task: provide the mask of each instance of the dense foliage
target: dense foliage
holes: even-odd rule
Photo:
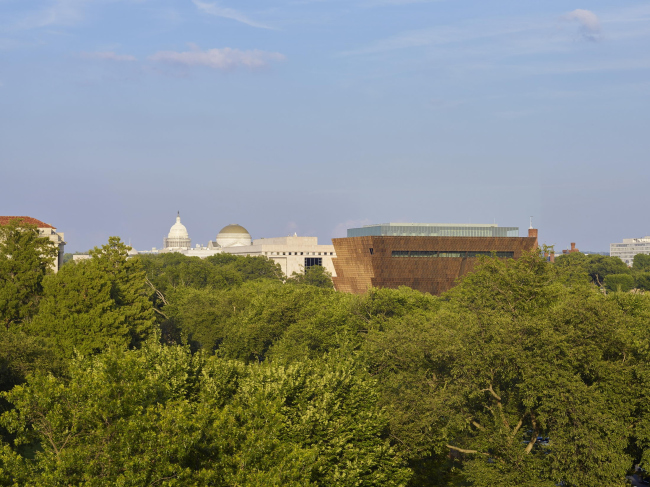
[[[352,357],[329,356],[288,366],[271,363],[249,365],[200,354],[192,355],[185,347],[165,347],[151,342],[139,351],[111,350],[94,358],[77,358],[70,363],[70,378],[64,381],[42,373],[32,375],[26,385],[14,388],[6,397],[17,407],[3,416],[1,421],[16,437],[15,444],[39,446],[33,459],[6,448],[1,458],[6,469],[4,481],[37,486],[82,485],[95,486],[115,485],[134,486],[163,484],[183,486],[224,485],[258,486],[263,485],[403,485],[411,475],[385,436],[387,416],[379,407],[373,380],[356,365]]]
[[[633,267],[628,267],[620,258],[594,254],[588,255],[577,252],[556,257],[556,265],[563,268],[567,272],[576,272],[582,275],[586,274],[591,282],[610,291],[621,291],[625,292],[635,289],[650,291],[650,255],[641,254],[635,255]]]
[[[335,292],[324,270],[314,269],[304,276],[284,277],[277,266],[266,258],[220,255],[204,260],[173,254],[127,258],[127,247],[114,237],[85,261],[68,263],[55,275],[43,274],[27,317],[0,331],[0,435],[0,485],[206,485],[547,486],[624,485],[635,464],[650,465],[650,297],[639,284],[648,273],[648,263],[641,257],[632,270],[609,258],[570,255],[551,265],[535,252],[516,260],[486,257],[446,295],[436,297],[409,289],[373,289],[361,297]]]
[[[108,244],[90,251],[90,259],[63,266],[57,274],[47,276],[44,281],[44,298],[34,322],[27,328],[32,334],[50,339],[62,353],[71,356],[75,350],[83,354],[99,352],[109,344],[129,346],[136,345],[151,334],[155,323],[153,310],[147,296],[144,273],[138,260],[127,259],[128,248],[115,237],[111,237]]]
[[[58,250],[52,246],[47,238],[40,236],[36,225],[31,225],[20,219],[13,219],[6,225],[0,227],[0,324],[7,330],[14,325],[18,325],[31,320],[37,310],[38,303],[42,295],[42,282],[55,260]]]

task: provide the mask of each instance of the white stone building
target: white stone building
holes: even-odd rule
[[[610,244],[610,256],[614,257],[618,257],[629,266],[632,266],[635,254],[650,254],[650,236],[645,236],[647,237],[639,238],[623,239],[623,243],[614,243]]]
[[[185,226],[181,222],[179,211],[176,218],[176,223],[170,228],[170,232],[168,233],[168,237],[163,239],[163,249],[171,251],[175,249],[186,250],[191,247],[191,240]]]
[[[250,246],[229,247],[222,250],[226,252],[239,255],[264,256],[278,263],[285,275],[290,276],[294,273],[303,273],[305,269],[315,265],[321,265],[335,277],[336,275],[332,260],[335,256],[334,245],[319,245],[316,237],[300,237],[296,235],[284,237],[255,239]]]
[[[132,253],[152,254],[171,252],[177,252],[189,256],[195,256],[203,258],[220,253],[228,253],[237,255],[264,256],[279,264],[285,275],[290,276],[295,272],[302,273],[305,269],[315,265],[320,265],[324,267],[334,276],[336,276],[332,260],[335,255],[333,245],[319,245],[316,237],[304,237],[292,236],[273,238],[264,238],[252,240],[250,233],[243,227],[237,224],[230,224],[221,229],[217,235],[215,241],[210,241],[207,246],[197,244],[191,248],[191,240],[187,229],[181,222],[179,213],[176,218],[176,223],[171,227],[167,237],[163,239],[163,248],[137,252]]]

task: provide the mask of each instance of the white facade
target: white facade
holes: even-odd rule
[[[614,243],[610,244],[610,256],[614,257],[618,257],[629,266],[632,266],[633,262],[634,256],[638,254],[650,254],[650,236],[642,238],[623,239],[623,243]]]
[[[295,235],[286,237],[254,239],[250,246],[224,248],[223,252],[239,255],[264,256],[279,264],[285,275],[289,277],[295,272],[300,274],[304,272],[305,268],[315,265],[321,265],[335,277],[336,275],[332,260],[335,256],[334,245],[319,245],[316,237],[299,237]]]
[[[58,250],[58,256],[53,265],[54,272],[58,272],[59,268],[63,265],[64,247],[66,243],[64,240],[64,232],[57,232],[56,228],[48,227],[43,228],[38,228],[39,235],[43,237],[47,237]]]
[[[236,255],[263,256],[268,258],[279,264],[285,275],[289,277],[294,273],[303,273],[305,269],[314,265],[321,265],[334,276],[336,276],[332,260],[335,256],[333,245],[319,245],[316,237],[298,237],[297,235],[277,238],[266,238],[252,240],[248,231],[243,227],[237,224],[230,224],[221,229],[217,235],[215,241],[210,241],[207,246],[197,244],[193,249],[190,245],[190,239],[186,227],[181,224],[179,214],[175,223],[170,230],[168,237],[164,239],[164,248],[147,251],[140,251],[141,254],[155,254],[167,252],[177,252],[189,256],[204,258],[221,253],[228,253]]]
[[[175,224],[171,227],[167,237],[163,241],[163,251],[188,250],[191,246],[191,240],[185,226],[181,222],[180,215],[178,212]]]

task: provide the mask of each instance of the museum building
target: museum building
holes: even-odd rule
[[[495,224],[480,225],[476,224],[439,224],[389,223],[348,229],[346,238],[336,238],[332,240],[336,256],[332,261],[337,275],[333,280],[336,290],[362,295],[372,287],[396,288],[403,286],[438,295],[452,288],[458,278],[473,270],[479,256],[494,256],[498,258],[519,258],[522,253],[537,248],[537,229],[529,228],[527,237],[519,237],[519,227],[499,227]]]
[[[244,256],[263,256],[279,264],[284,274],[289,277],[295,272],[299,274],[313,266],[322,266],[333,275],[336,275],[332,260],[336,254],[333,245],[319,245],[317,237],[300,236],[296,235],[283,237],[253,239],[248,231],[243,226],[236,224],[230,224],[222,228],[218,233],[215,240],[210,242],[206,245],[197,244],[192,248],[190,235],[186,227],[182,224],[179,212],[176,219],[163,243],[163,248],[144,251],[131,251],[130,255],[143,254],[155,254],[175,252],[190,256],[204,258],[221,253],[227,253]]]

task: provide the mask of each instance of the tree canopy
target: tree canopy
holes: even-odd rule
[[[71,363],[69,382],[38,373],[5,396],[16,408],[2,416],[1,424],[18,436],[16,442],[40,450],[32,459],[6,447],[0,455],[0,482],[34,486],[83,485],[154,485],[234,485],[395,486],[404,485],[411,474],[386,436],[387,417],[379,406],[373,380],[349,358],[333,356],[290,366],[269,363],[248,365],[198,354],[178,346],[165,347],[151,342],[138,352],[115,349],[91,359],[76,359]]]
[[[48,276],[44,281],[44,298],[39,311],[29,329],[32,334],[52,340],[65,355],[72,356],[74,349],[83,354],[96,353],[109,345],[135,346],[151,334],[155,322],[154,315],[145,284],[144,273],[138,260],[128,259],[128,248],[117,237],[111,237],[109,243],[90,252],[91,258],[63,266],[57,274]]]
[[[106,246],[93,250],[89,260],[64,265],[57,275],[45,275],[31,318],[0,334],[0,485],[377,485],[475,487],[623,485],[634,465],[650,466],[650,292],[650,272],[626,267],[620,260],[571,254],[554,266],[534,251],[516,260],[486,257],[449,292],[437,298],[408,288],[371,290],[360,296],[335,292],[320,269],[312,276],[284,278],[269,259],[223,255],[203,261],[175,254],[128,258],[126,245],[112,237]]]
[[[409,317],[369,336],[373,367],[378,377],[384,403],[391,413],[392,433],[408,446],[422,485],[436,478],[436,485],[466,481],[475,486],[556,485],[626,485],[625,476],[632,464],[648,457],[647,432],[638,422],[648,404],[648,311],[650,302],[646,296],[615,293],[607,297],[593,287],[577,282],[569,286],[557,267],[544,264],[538,256],[530,254],[518,260],[487,260],[444,297],[445,304],[436,316],[425,319]],[[447,453],[455,460],[445,469]],[[460,467],[454,480],[453,463]]]
[[[42,284],[43,278],[49,272],[58,254],[58,250],[47,238],[39,236],[37,227],[17,218],[10,220],[8,224],[0,227],[0,322],[5,329],[31,320],[37,310],[39,301],[43,293]]]
[[[333,289],[332,275],[328,272],[326,268],[322,266],[317,265],[315,266],[311,266],[305,269],[303,273],[298,273],[294,272],[288,281],[302,284],[306,284],[318,287]]]
[[[619,257],[612,257],[595,254],[586,255],[578,252],[557,256],[554,264],[567,270],[576,269],[580,273],[586,272],[591,282],[599,286],[603,286],[605,278],[611,274],[628,274],[632,271]]]
[[[633,269],[640,272],[650,272],[650,255],[646,254],[635,254],[633,262]]]

